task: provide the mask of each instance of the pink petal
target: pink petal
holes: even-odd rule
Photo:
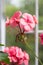
[[[24,65],[29,65],[28,62],[28,60],[24,60]]]
[[[23,59],[20,59],[18,64],[22,65],[23,61]]]
[[[29,60],[29,56],[24,50],[24,58],[27,60]]]
[[[35,22],[32,15],[31,14],[25,13],[22,16],[25,21],[24,22],[25,22],[25,24],[23,23],[21,26],[22,28],[24,28],[25,31],[28,32],[32,30],[35,28]],[[22,21],[23,22],[23,21]],[[23,24],[24,24],[24,25]],[[23,26],[22,26],[23,25]]]
[[[34,20],[31,24],[27,24],[30,26],[30,29],[33,29],[35,26]]]
[[[11,57],[13,62],[17,62],[17,58],[15,57]]]
[[[10,23],[11,27],[16,27],[22,14],[22,12],[20,11],[18,11],[15,13],[14,14],[10,19],[10,21],[7,17],[6,25],[9,25]]]
[[[32,23],[33,18],[31,14],[25,13],[22,15],[25,20],[28,20],[25,22]]]
[[[33,15],[33,18],[36,24],[38,24],[38,21],[35,15]]]
[[[22,17],[20,20],[20,24],[24,26],[25,25],[28,23],[26,22],[25,21]]]
[[[13,16],[10,18],[14,18],[12,19],[16,18],[17,18],[17,19],[21,17],[22,13],[21,11],[16,11],[18,12],[15,12]]]
[[[20,28],[26,32],[28,32],[32,30],[35,26],[34,20],[32,23],[28,23],[24,20],[26,19],[21,18],[23,19],[20,19]]]
[[[16,21],[12,19],[10,19],[10,26],[12,27],[16,27],[17,25]]]
[[[21,57],[22,59],[24,55],[21,49],[19,48],[20,49],[16,49],[16,57],[20,59]]]
[[[4,52],[8,53],[9,52],[9,48],[7,46],[4,50]]]
[[[31,30],[30,27],[31,26],[25,25],[24,27],[24,31],[29,32]]]

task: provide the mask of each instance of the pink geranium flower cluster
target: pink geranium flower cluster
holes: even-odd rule
[[[43,33],[42,33],[38,36],[40,36],[40,42],[42,46],[43,44]]]
[[[19,26],[22,31],[28,32],[34,29],[36,23],[37,25],[38,21],[35,15],[31,16],[33,15],[26,13],[21,14],[23,13],[20,11],[18,11],[15,13],[14,14],[9,20],[7,17],[6,25],[8,26],[9,25],[13,27],[18,26]]]
[[[29,57],[29,56],[24,50],[23,52],[21,48],[12,46],[13,47],[6,47],[4,51],[5,52],[8,54],[8,57],[11,63],[12,62],[17,63],[17,65],[22,65],[20,64],[24,63],[24,65],[28,65]]]

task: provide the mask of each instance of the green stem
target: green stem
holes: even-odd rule
[[[39,58],[37,55],[36,57],[36,55],[30,47],[26,41],[25,42],[26,46],[29,48],[34,55],[39,61],[41,65],[43,65],[43,64]]]

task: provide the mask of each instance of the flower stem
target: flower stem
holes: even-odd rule
[[[39,61],[41,65],[43,65],[43,64],[38,56],[36,56],[36,55],[32,49],[31,49],[26,40],[25,41],[26,46],[31,50],[31,51],[34,55]]]

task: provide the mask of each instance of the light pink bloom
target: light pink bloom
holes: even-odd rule
[[[24,54],[22,50],[20,49],[22,48],[17,48],[16,50],[16,54],[17,58],[20,58],[18,59],[23,58]]]
[[[9,52],[9,48],[7,46],[5,50],[4,48],[4,52],[10,53]]]
[[[29,60],[29,56],[24,50],[24,58],[27,60]]]
[[[31,15],[32,14],[25,13],[21,16],[24,17],[20,19],[20,25],[21,29],[27,32],[28,32],[34,29],[35,25],[37,22],[36,17]]]
[[[19,21],[20,18],[22,14],[21,11],[18,11],[15,13],[14,14],[10,19],[7,19],[6,24],[7,26],[8,24],[13,27],[14,27],[18,25]]]
[[[29,57],[29,56],[24,50],[24,64],[27,65],[28,65]]]
[[[33,15],[33,18],[36,24],[38,24],[38,21],[35,15]]]
[[[25,13],[22,15],[21,11],[18,11],[15,13],[14,14],[9,20],[7,17],[6,25],[9,25],[13,27],[20,26],[21,30],[27,32],[32,31],[34,28],[36,23],[37,25],[38,21],[35,15],[32,16],[31,14]],[[21,16],[22,16],[22,17],[21,18]],[[19,24],[19,25],[18,26],[18,24]]]
[[[26,61],[27,63],[27,65],[28,65],[29,57],[29,55],[25,52],[23,52],[21,48],[17,47],[13,47],[15,46],[11,47],[6,47],[4,51],[5,52],[8,54],[8,59],[9,57],[10,62],[18,63],[18,65],[20,64],[21,65],[23,63],[26,65]]]

